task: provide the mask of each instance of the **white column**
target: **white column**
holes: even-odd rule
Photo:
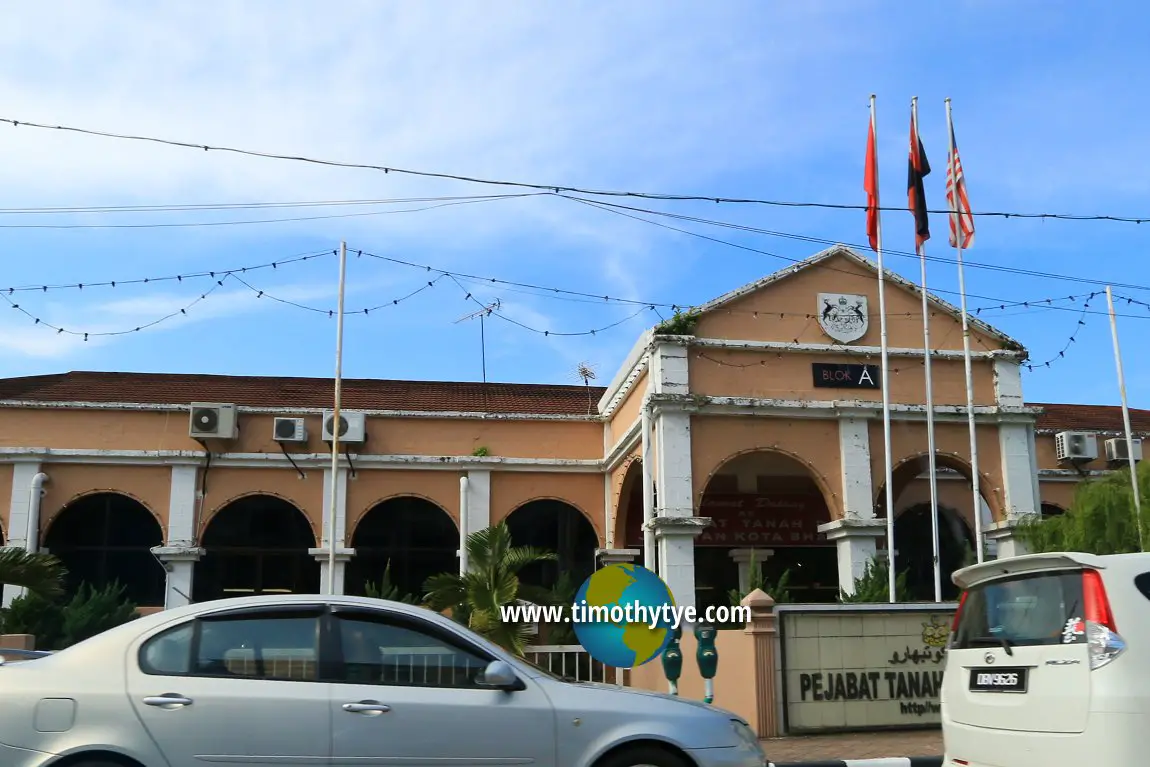
[[[1005,518],[994,525],[987,532],[987,537],[997,541],[997,559],[1027,554],[1024,544],[1014,535],[1014,528],[1018,522],[1030,518],[1039,513],[1040,503],[1038,497],[1034,470],[1035,460],[1032,455],[1032,425],[1016,423],[1000,423],[998,427],[1000,445]]]
[[[839,419],[839,431],[842,497],[845,517],[851,519],[871,519],[875,517],[869,430],[869,422],[862,418],[843,417]]]
[[[198,467],[194,465],[172,465],[171,474],[167,533],[164,545],[152,549],[153,554],[163,563],[167,572],[165,600],[165,609],[188,605],[192,600],[195,563],[205,554],[205,550],[195,545],[197,534],[197,508],[199,504]]]
[[[762,564],[766,561],[775,553],[773,549],[761,549],[748,548],[744,549],[733,549],[729,551],[729,556],[737,564],[739,589],[740,594],[745,595],[749,593],[752,576],[751,564],[752,559],[761,572]]]
[[[26,540],[29,510],[30,490],[33,477],[41,471],[41,463],[37,461],[20,461],[13,464],[12,485],[10,494],[8,524],[5,530],[7,547],[25,549],[27,544]],[[2,605],[8,607],[15,598],[23,594],[23,589],[8,585],[3,585]]]
[[[345,570],[347,561],[355,554],[355,550],[345,545],[347,514],[346,504],[347,494],[348,469],[340,467],[335,477],[336,486],[336,508],[331,510],[332,474],[331,468],[325,468],[323,478],[323,506],[321,547],[309,549],[309,553],[320,563],[320,584],[326,584],[328,580],[329,556],[329,547],[334,546],[336,570],[334,580],[336,594],[343,594],[345,589]],[[335,513],[335,541],[330,541],[331,517]]]
[[[997,359],[994,363],[994,376],[996,404],[1000,407],[1024,407],[1022,388],[1021,364],[1015,360],[1005,359]]]
[[[491,526],[491,510],[490,503],[491,481],[491,470],[469,470],[467,474],[468,478],[468,495],[466,529],[470,534]]]
[[[609,566],[615,564],[631,564],[641,557],[642,552],[638,549],[624,549],[603,548],[596,549],[595,556],[600,568]]]

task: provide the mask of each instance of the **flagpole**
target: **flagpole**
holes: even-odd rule
[[[916,249],[920,259],[924,344],[924,369],[926,393],[925,398],[927,429],[928,468],[931,506],[933,573],[935,602],[941,602],[941,579],[939,549],[939,531],[936,462],[932,376],[929,324],[930,317],[927,293],[927,266],[925,250],[925,244],[916,242]],[[912,98],[913,151],[918,153],[919,139],[917,97]]]
[[[1134,453],[1133,440],[1121,354],[1111,287],[1107,285],[1106,290],[1120,393],[1126,441],[1133,493],[1139,544],[1139,551],[1145,551],[1143,539],[1143,526],[1141,512],[1140,490]]]
[[[887,316],[885,301],[885,272],[882,243],[881,208],[877,197],[878,173],[877,140],[876,95],[870,94],[870,116],[874,155],[872,159],[874,168],[876,250],[878,274],[878,290],[880,325],[881,386],[884,444],[887,551],[888,587],[890,604],[897,601],[894,545],[894,523],[892,447],[890,408]]]
[[[964,357],[971,464],[974,525],[977,563],[982,563],[984,559],[984,548],[982,524],[982,500],[981,496],[976,423],[974,408],[974,390],[971,355],[971,336],[969,326],[965,285],[963,255],[966,244],[965,231],[959,213],[960,202],[956,147],[952,117],[951,100],[948,96],[945,101],[947,117],[949,144],[949,187],[953,184],[953,192],[949,192],[951,199],[951,227],[954,234],[959,283]]]
[[[327,593],[331,595],[336,594],[336,538],[339,489],[341,484],[338,480],[339,462],[339,441],[341,421],[342,367],[344,323],[344,303],[346,276],[346,242],[340,242],[336,345],[336,357],[334,383],[334,395],[332,419],[330,512],[328,534],[328,550]]]

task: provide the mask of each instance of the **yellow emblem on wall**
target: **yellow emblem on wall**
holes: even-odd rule
[[[923,623],[922,639],[924,644],[929,647],[938,648],[942,648],[946,646],[949,637],[950,627],[944,622],[940,622],[934,615],[929,621]]]

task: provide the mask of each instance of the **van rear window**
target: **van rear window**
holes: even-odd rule
[[[968,592],[954,637],[953,649],[966,649],[999,645],[1005,640],[1012,646],[1067,644],[1085,641],[1084,635],[1066,632],[1083,617],[1083,588],[1081,571],[1016,576],[979,585]]]

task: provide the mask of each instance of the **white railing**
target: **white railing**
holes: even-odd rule
[[[593,659],[582,645],[530,645],[525,648],[526,659],[557,675],[571,678],[577,681],[596,682],[624,686],[627,681],[625,670],[620,668],[613,668]]]

